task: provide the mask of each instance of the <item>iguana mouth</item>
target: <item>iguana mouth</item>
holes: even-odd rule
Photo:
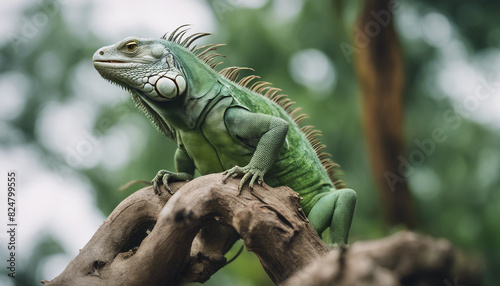
[[[92,61],[94,66],[98,71],[102,68],[106,69],[110,68],[117,69],[124,69],[131,68],[137,65],[137,63],[127,61],[115,60],[110,60],[96,59]]]
[[[94,60],[94,62],[109,63],[129,63],[124,61],[111,60]]]

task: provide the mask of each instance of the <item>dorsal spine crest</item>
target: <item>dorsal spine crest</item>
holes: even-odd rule
[[[237,67],[233,66],[222,69],[218,72],[221,76],[238,85],[271,100],[286,111],[296,124],[300,126],[301,122],[308,117],[306,114],[300,113],[302,109],[292,107],[296,103],[283,94],[277,94],[282,90],[271,85],[271,83],[263,81],[254,82],[249,88],[248,85],[253,81],[261,77],[254,75],[246,76],[238,80],[240,70],[248,70],[255,71],[251,68],[245,67]],[[166,33],[162,38],[166,40],[177,44],[189,50],[212,69],[215,69],[222,61],[213,61],[218,57],[226,57],[214,51],[218,48],[226,44],[209,44],[198,47],[189,48],[195,41],[206,36],[211,35],[211,33],[197,33],[190,35],[183,39],[189,29],[189,24],[180,26],[171,33]],[[311,126],[303,126],[299,130],[306,135],[304,136],[309,142],[327,173],[337,189],[345,188],[344,182],[338,178],[338,173],[339,165],[335,163],[330,159],[331,155],[322,151],[327,147],[318,140],[322,133]]]

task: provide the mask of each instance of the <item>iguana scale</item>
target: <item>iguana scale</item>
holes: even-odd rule
[[[357,198],[356,193],[350,189],[346,189],[342,181],[338,179],[335,173],[336,166],[322,150],[325,146],[318,141],[319,132],[310,126],[298,127],[306,115],[300,114],[300,108],[292,108],[294,103],[267,82],[258,81],[248,87],[257,76],[251,75],[238,80],[240,67],[229,67],[216,72],[215,67],[220,63],[214,60],[219,54],[213,52],[219,45],[208,45],[190,48],[193,42],[210,33],[197,33],[184,37],[188,29],[185,25],[159,39],[127,38],[115,44],[101,48],[93,56],[94,66],[102,77],[129,90],[135,103],[153,122],[160,132],[176,141],[178,147],[175,153],[176,172],[160,170],[153,180],[155,192],[159,192],[158,184],[163,183],[168,190],[168,181],[193,179],[195,168],[202,175],[224,171],[227,176],[241,176],[240,189],[247,183],[251,189],[256,181],[260,185],[264,181],[271,186],[288,186],[300,194],[303,211],[319,235],[330,226],[330,242],[340,245],[346,245]]]

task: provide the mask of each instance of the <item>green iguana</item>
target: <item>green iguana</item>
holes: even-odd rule
[[[330,242],[339,245],[346,245],[358,195],[353,190],[345,188],[342,181],[336,178],[334,170],[336,166],[322,150],[325,146],[318,141],[319,132],[310,126],[298,127],[305,115],[291,107],[294,103],[267,82],[258,81],[247,87],[257,76],[253,75],[245,77],[238,81],[239,70],[249,68],[229,67],[216,72],[215,67],[220,63],[213,60],[220,54],[211,51],[222,45],[215,44],[190,48],[193,42],[210,33],[197,33],[184,37],[188,29],[184,24],[170,34],[166,34],[160,39],[148,39],[129,37],[115,44],[101,48],[93,56],[94,66],[102,77],[129,90],[135,103],[153,122],[162,133],[176,142],[178,147],[175,153],[176,172],[160,170],[153,180],[155,192],[159,192],[158,184],[164,184],[169,191],[168,182],[193,179],[195,168],[202,175],[224,171],[225,179],[231,176],[242,176],[239,188],[243,188],[247,182],[251,189],[255,182],[261,184],[264,180],[271,186],[288,186],[300,194],[302,209],[319,235],[330,226]]]

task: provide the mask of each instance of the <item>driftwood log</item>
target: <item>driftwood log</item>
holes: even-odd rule
[[[256,254],[266,272],[275,284],[289,285],[345,285],[435,285],[431,284],[409,284],[404,282],[419,281],[431,274],[441,280],[440,286],[447,279],[453,283],[455,274],[470,282],[464,285],[478,285],[477,270],[464,262],[448,242],[424,237],[411,233],[406,233],[377,241],[356,243],[349,249],[336,249],[332,251],[323,243],[306,218],[300,207],[300,197],[288,187],[272,188],[266,185],[255,187],[252,192],[246,187],[240,193],[237,189],[240,180],[230,179],[223,185],[221,174],[212,174],[187,182],[172,183],[173,197],[164,190],[161,196],[155,194],[150,186],[137,191],[119,204],[87,244],[60,275],[50,281],[41,281],[45,285],[178,285],[189,282],[203,282],[226,264],[225,254],[240,237],[246,248]],[[383,284],[379,281],[389,281]]]
[[[336,249],[312,263],[287,280],[283,285],[290,286],[298,285],[305,286],[333,285],[338,286],[363,285],[384,286],[464,286],[481,285],[480,276],[481,268],[479,260],[466,257],[462,252],[454,248],[448,240],[434,238],[407,231],[402,231],[389,237],[377,240],[355,242],[348,250]]]

